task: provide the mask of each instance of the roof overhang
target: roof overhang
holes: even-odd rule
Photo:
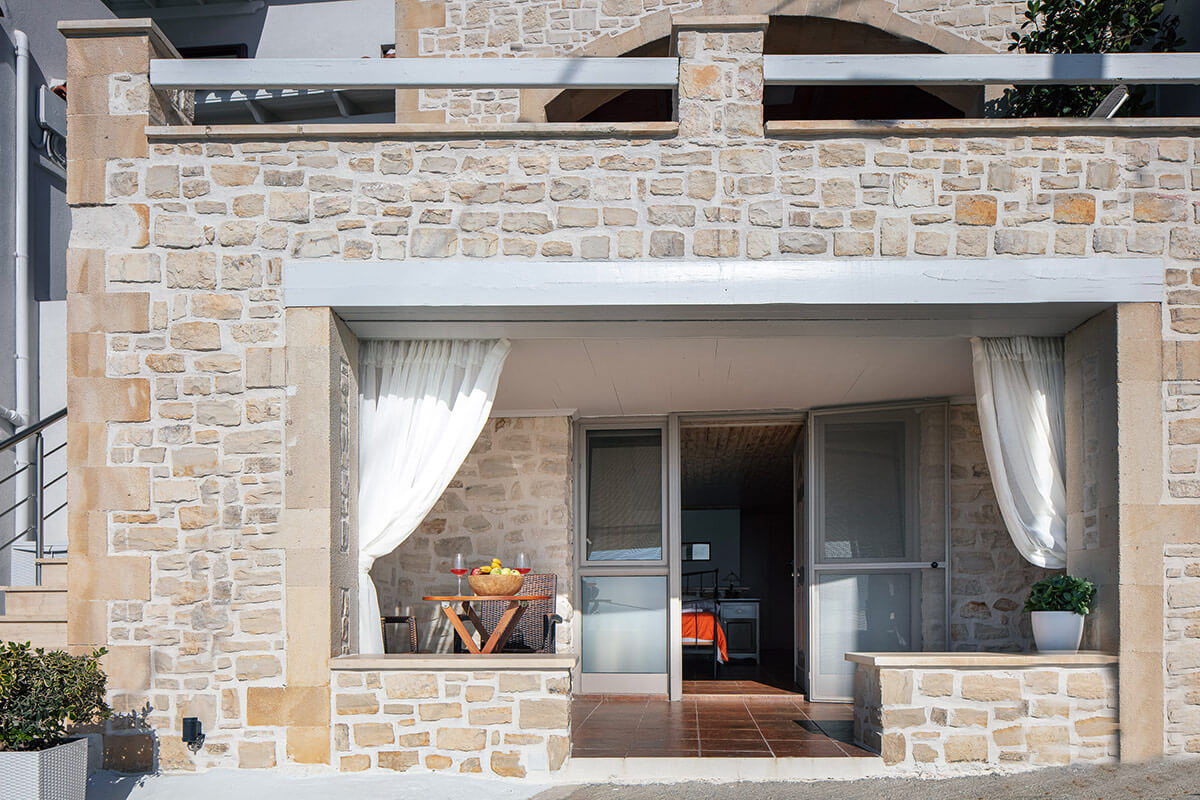
[[[1163,301],[1163,264],[1158,258],[1068,258],[968,259],[949,258],[892,260],[540,262],[510,260],[294,261],[285,264],[283,281],[285,306],[330,306],[362,337],[508,336],[516,338],[550,338],[564,336],[826,335],[885,336],[1058,335],[1116,303]]]

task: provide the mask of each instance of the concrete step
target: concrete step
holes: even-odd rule
[[[30,642],[34,647],[41,647],[49,649],[65,649],[67,644],[67,628],[66,615],[56,618],[37,616],[6,615],[0,615],[0,641]]]
[[[67,588],[67,558],[43,558],[35,560],[41,567],[41,587]]]
[[[26,617],[34,617],[65,618],[67,611],[67,589],[63,587],[33,586],[0,586],[5,600],[5,614]]]

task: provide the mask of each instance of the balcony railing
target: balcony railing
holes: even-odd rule
[[[547,88],[602,89],[657,89],[677,87],[680,60],[668,57],[628,58],[528,58],[492,59],[440,58],[363,59],[154,59],[150,66],[150,84],[159,89],[193,90],[300,89],[518,89]],[[1200,53],[1148,54],[1009,54],[765,55],[764,78],[766,85],[1041,85],[1200,84]]]

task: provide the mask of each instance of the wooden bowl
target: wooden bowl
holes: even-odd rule
[[[524,576],[520,574],[510,575],[499,575],[480,574],[467,576],[470,587],[477,596],[509,596],[518,594],[524,582]]]

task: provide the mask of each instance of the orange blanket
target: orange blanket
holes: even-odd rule
[[[717,638],[719,664],[728,662],[725,634],[714,614],[710,612],[684,610],[682,614],[682,645],[712,645],[714,630]]]

